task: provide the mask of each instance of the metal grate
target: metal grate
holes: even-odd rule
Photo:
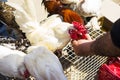
[[[97,80],[97,73],[99,69],[99,68],[101,65],[101,63],[102,65],[105,61],[106,63],[107,57],[97,56],[99,55],[89,56],[84,57],[82,56],[76,56],[72,48],[70,42],[63,50],[63,55],[60,59],[61,62],[64,70],[64,72],[68,80]],[[95,39],[99,37],[104,34],[104,32],[100,30],[96,30],[96,31],[91,28],[88,28],[88,32],[93,40],[94,39]]]

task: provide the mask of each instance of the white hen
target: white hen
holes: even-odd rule
[[[8,1],[7,5],[8,4],[12,6],[16,9],[15,14],[15,19],[18,24],[19,25],[21,30],[25,33],[27,38],[30,42],[32,45],[33,46],[44,46],[49,49],[49,50],[54,51],[57,49],[60,49],[64,47],[70,40],[71,39],[69,34],[68,31],[70,28],[73,29],[73,25],[68,23],[62,22],[61,17],[58,15],[53,15],[47,18],[48,14],[47,11],[42,3],[42,0],[21,0],[21,4],[19,4],[19,1],[17,2],[13,0],[8,0]]]
[[[44,47],[39,47],[35,49],[25,56],[25,65],[32,76],[34,76],[36,80],[67,80],[63,72],[63,70],[60,62],[59,61],[58,57],[56,56],[50,51]]]
[[[69,4],[76,3],[75,6],[76,4],[76,9],[75,9],[79,14],[85,16],[83,17],[87,17],[99,15],[102,3],[102,0],[61,0],[62,4],[63,3]]]
[[[102,5],[102,0],[84,0],[80,3],[79,3],[76,9],[78,12],[79,10],[79,13],[85,17],[94,16],[98,16],[100,14],[100,10]]]
[[[13,77],[22,78],[28,77],[29,74],[26,74],[26,66],[25,68],[23,61],[24,63],[24,57],[26,54],[20,51],[16,50],[12,50],[6,47],[2,46],[0,46],[0,73],[5,76]]]

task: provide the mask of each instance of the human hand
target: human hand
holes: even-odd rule
[[[81,56],[85,56],[92,55],[91,50],[90,52],[90,47],[92,43],[94,40],[93,41],[87,33],[86,35],[87,39],[73,40],[71,42],[73,49],[76,55]]]

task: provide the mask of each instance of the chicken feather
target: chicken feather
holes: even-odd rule
[[[53,53],[44,47],[39,47],[37,48],[32,51],[27,55],[25,56],[24,61],[26,66],[28,70],[31,74],[33,76],[38,80],[67,80],[63,72],[63,69],[59,60]]]
[[[66,8],[63,4],[59,3],[59,1],[44,1],[45,6],[47,9],[47,11],[51,14],[49,15],[57,14],[61,15],[63,18],[63,19],[64,22],[73,23],[71,22],[76,21],[84,25],[84,21],[82,17],[77,13],[71,9],[70,8]]]
[[[70,24],[62,21],[62,17],[59,15],[53,15],[47,18],[48,14],[46,14],[47,12],[47,10],[46,10],[44,5],[40,2],[42,2],[42,0],[35,0],[35,2],[32,0],[31,1],[27,0],[20,0],[23,1],[23,4],[19,5],[17,2],[16,6],[11,4],[15,4],[8,1],[7,5],[8,4],[14,7],[17,10],[14,13],[16,22],[17,22],[20,27],[20,28],[25,34],[27,38],[30,42],[32,46],[37,46],[35,47],[42,45],[40,46],[44,46],[50,50],[54,52],[55,50],[60,48],[60,49],[64,47],[70,40],[71,39],[69,34],[68,29],[72,29],[74,28],[73,24]],[[37,12],[41,12],[45,13],[44,16],[40,13],[41,14],[37,15]],[[40,3],[39,7],[37,6],[36,6],[38,2],[39,3]],[[31,48],[27,49],[29,50],[33,49]],[[40,18],[42,17],[42,19],[38,19]],[[38,10],[39,8],[39,11],[36,11]],[[36,9],[34,8],[37,8],[37,10]],[[36,1],[36,5],[35,3]],[[60,30],[57,30],[58,29]]]
[[[0,52],[1,50],[0,55],[0,73],[6,76],[13,77],[21,78],[22,79],[26,77],[29,77],[29,75],[30,74],[26,73],[26,67],[24,65],[24,57],[26,54],[20,51],[16,50],[12,50],[6,47],[2,46],[0,46]],[[24,73],[25,71],[25,75]]]
[[[73,5],[76,5],[72,7],[74,8],[72,9],[76,9],[74,10],[79,13],[81,15],[85,17],[96,16],[98,16],[100,14],[100,10],[102,5],[102,0],[61,0],[62,3]],[[75,4],[73,4],[73,3],[74,3]]]
[[[84,0],[80,3],[79,3],[76,9],[77,12],[78,10],[78,14],[79,13],[85,17],[94,16],[98,16],[100,13],[101,6],[102,4],[102,0]]]
[[[18,14],[19,13],[18,17],[19,18],[21,17],[23,19],[16,19],[17,20],[22,20],[23,21],[21,22],[21,21],[19,23],[22,22],[20,23],[24,22],[25,21],[29,22],[28,21],[30,20],[37,21],[39,22],[45,19],[46,17],[47,19],[48,13],[45,8],[43,4],[42,5],[42,0],[30,0],[32,1],[26,0],[7,0],[9,1],[5,3],[16,9],[17,11],[14,12],[19,12],[17,13],[14,14]]]

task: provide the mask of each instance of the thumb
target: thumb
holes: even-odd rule
[[[78,41],[76,40],[72,40],[71,42],[72,46],[74,46],[78,45]]]

